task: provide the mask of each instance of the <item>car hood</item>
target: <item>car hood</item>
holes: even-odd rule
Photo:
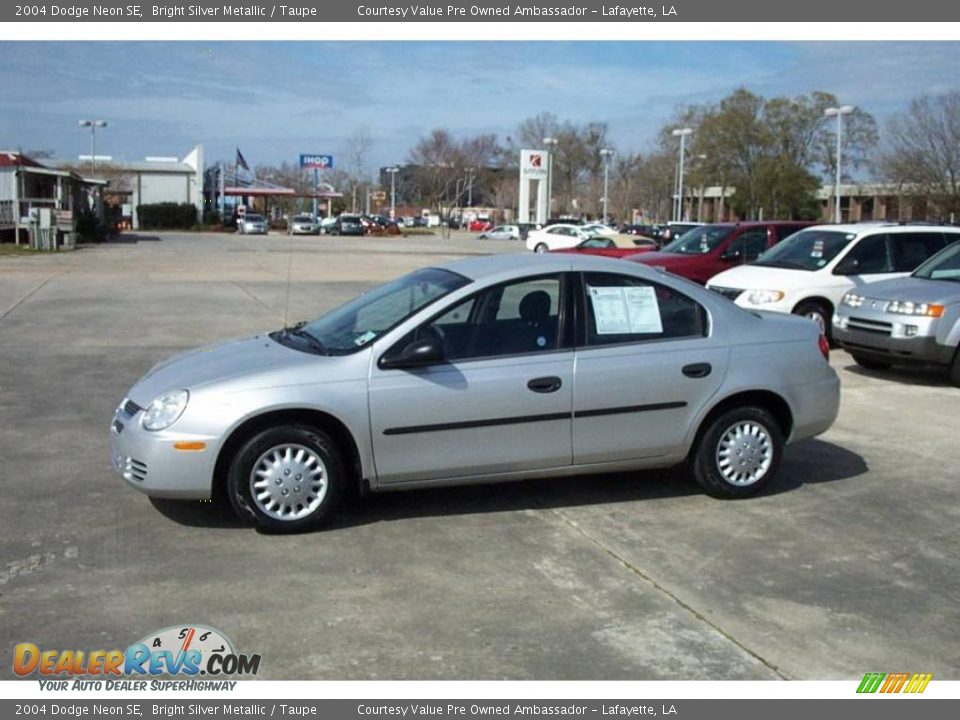
[[[810,285],[818,275],[817,271],[809,271],[751,265],[744,265],[721,272],[713,277],[708,281],[708,288],[714,286],[745,289],[791,289]]]
[[[678,267],[682,267],[697,263],[702,262],[710,256],[706,255],[686,255],[671,253],[666,253],[659,251],[647,252],[637,249],[639,256],[635,258],[631,257],[632,261],[640,262],[651,266],[662,267],[668,270]]]
[[[305,377],[315,377],[322,371],[317,365],[332,367],[342,358],[322,356],[303,352],[279,344],[265,334],[201,347],[177,354],[155,365],[128,393],[131,400],[144,407],[161,393],[181,389],[195,390],[214,383],[219,383],[239,378],[249,378],[250,389],[257,386],[282,385],[297,381],[302,382]],[[305,365],[311,367],[309,374],[304,371]]]
[[[940,281],[908,277],[877,282],[864,287],[861,291],[853,290],[870,299],[910,301],[920,303],[950,304],[960,302],[960,283],[945,281]]]

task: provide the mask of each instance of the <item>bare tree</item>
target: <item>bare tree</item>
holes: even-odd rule
[[[350,192],[353,213],[358,211],[358,192],[366,190],[369,183],[369,156],[373,141],[369,128],[363,125],[356,128],[347,140],[341,155],[346,158],[343,169],[346,171],[348,182],[347,188]]]
[[[960,92],[955,91],[937,96],[923,96],[913,99],[906,111],[891,118],[886,129],[887,149],[880,161],[881,170],[888,179],[902,185],[911,185],[921,194],[926,194],[932,199],[944,217],[960,213]]]

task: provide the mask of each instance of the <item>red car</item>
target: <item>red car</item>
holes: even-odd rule
[[[640,253],[655,251],[658,246],[655,240],[643,237],[603,236],[594,236],[584,240],[574,247],[555,250],[551,252],[586,254],[618,258],[622,258]]]
[[[772,246],[792,234],[816,223],[804,221],[772,221],[713,224],[696,227],[671,242],[660,251],[644,253],[628,260],[662,268],[667,271],[705,285],[711,277],[735,266],[751,262]]]
[[[467,228],[469,231],[480,232],[485,232],[492,229],[495,225],[489,220],[479,219],[475,219],[470,221]]]

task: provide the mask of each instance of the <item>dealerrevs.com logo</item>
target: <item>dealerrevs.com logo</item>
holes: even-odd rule
[[[236,652],[232,643],[222,632],[200,625],[170,627],[150,634],[123,650],[117,649],[105,650],[43,649],[30,642],[18,643],[14,648],[13,671],[19,677],[40,676],[41,689],[146,690],[148,683],[144,677],[170,676],[190,679],[171,681],[150,679],[149,689],[196,690],[232,689],[236,683],[222,678],[255,676],[259,670],[261,658],[260,654],[241,654]]]
[[[902,693],[911,694],[923,693],[933,677],[933,673],[914,673],[898,672],[896,673],[866,673],[858,688],[856,693],[873,694],[871,693],[892,694]]]

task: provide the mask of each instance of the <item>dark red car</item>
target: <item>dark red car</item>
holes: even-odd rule
[[[736,266],[751,262],[772,246],[794,233],[816,223],[805,221],[769,221],[713,224],[696,227],[674,240],[657,252],[649,252],[626,258],[631,261],[663,268],[667,271],[702,284],[718,273]]]
[[[584,240],[574,247],[554,250],[553,252],[586,254],[618,258],[622,258],[645,252],[652,252],[658,248],[656,241],[649,238],[645,238],[617,236],[594,236]]]

